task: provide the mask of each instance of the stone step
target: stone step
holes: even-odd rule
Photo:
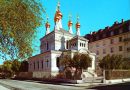
[[[96,83],[102,83],[103,81],[103,77],[86,77],[88,78],[84,78],[83,81],[84,82],[89,83],[93,83],[91,82]]]

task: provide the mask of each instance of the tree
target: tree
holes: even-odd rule
[[[11,77],[13,73],[11,72],[13,72],[12,69],[12,62],[9,60],[8,60],[4,62],[2,68],[3,66],[3,71],[5,75],[5,77]]]
[[[81,54],[80,60],[81,58],[80,64],[80,68],[85,69],[86,69],[90,66],[92,59],[93,58],[89,58],[91,57],[87,54]]]
[[[21,59],[25,58],[32,55],[33,50],[31,46],[32,46],[32,40],[33,40],[35,36],[36,30],[41,24],[42,16],[41,14],[44,12],[43,8],[38,0],[0,0],[0,55],[2,58],[6,60],[8,56],[9,57],[13,60],[15,59],[13,58],[19,57]]]
[[[120,55],[113,55],[109,56],[111,55],[105,55],[107,56],[103,57],[103,59],[99,60],[99,65],[102,69],[106,70],[106,69],[110,70],[117,69],[125,69],[127,64],[129,67],[128,63],[128,60],[126,60]]]
[[[82,73],[80,73],[83,69],[87,69],[90,65],[92,60],[89,56],[88,54],[83,54],[78,53],[74,54],[73,58],[72,58],[68,55],[63,55],[60,61],[61,61],[62,65],[66,67],[75,68],[75,73],[74,78],[79,78],[80,75],[78,75]]]
[[[128,58],[124,58],[124,60],[122,64],[123,64],[122,69],[128,69],[126,70],[130,69],[130,59]]]
[[[73,58],[73,64],[71,66],[74,67],[77,70],[75,71],[75,77],[79,79],[81,75],[83,69],[87,69],[90,65],[92,60],[89,56],[88,54],[80,54],[80,53],[76,53]],[[80,71],[81,70],[81,71]],[[80,73],[81,72],[81,73]]]
[[[75,54],[73,58],[73,62],[72,66],[78,69],[87,69],[90,65],[92,60],[89,56],[88,54],[82,54],[79,53]]]
[[[12,71],[16,74],[18,71],[19,73],[20,65],[21,65],[20,61],[16,60],[13,60],[12,63]]]
[[[61,64],[64,68],[65,69],[67,67],[71,67],[72,61],[71,55],[67,54],[66,55],[62,54],[60,58],[60,66]]]

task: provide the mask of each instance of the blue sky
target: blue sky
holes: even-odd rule
[[[77,13],[79,15],[80,19],[79,19],[81,26],[81,31],[80,31],[82,36],[89,33],[93,31],[97,31],[97,30],[105,28],[106,26],[110,26],[116,21],[122,22],[121,21],[121,19],[127,20],[130,19],[130,0],[60,0],[60,11],[62,12],[63,16],[62,22],[63,26],[63,27],[66,31],[68,28],[67,24],[68,20],[68,17],[70,13],[72,16],[72,21],[74,25],[73,26],[73,32],[75,32],[75,27]],[[54,28],[54,15],[55,13],[58,0],[40,0],[42,4],[46,10],[46,14],[47,13],[49,17],[49,21],[51,25],[51,32]],[[45,28],[44,21],[42,26],[38,28],[37,32],[37,36],[34,42],[34,47],[35,51],[33,55],[40,53],[39,49],[40,43],[39,39],[45,35]],[[0,61],[0,65],[2,62],[4,61]]]
[[[54,17],[56,10],[57,2],[60,1],[60,11],[62,12],[63,16],[62,20],[63,28],[66,30],[68,30],[68,26],[67,25],[68,21],[68,17],[70,13],[72,16],[73,28],[73,32],[77,31],[75,29],[76,18],[77,14],[78,14],[80,18],[79,20],[81,24],[81,31],[80,31],[82,36],[89,33],[93,31],[97,31],[97,30],[105,28],[106,26],[110,26],[116,21],[122,22],[121,21],[121,19],[127,20],[130,19],[130,0],[40,0],[45,9],[46,9],[46,13],[47,13],[49,17],[49,21],[51,25],[51,32],[54,28]],[[34,54],[34,55],[39,52],[39,46],[40,44],[39,39],[45,35],[45,27],[44,22],[43,24],[38,30],[37,37],[35,41],[35,49],[37,50]]]
[[[107,26],[111,26],[115,21],[119,21],[120,23],[121,19],[127,20],[130,19],[130,0],[60,0],[60,5],[61,3],[60,9],[63,15],[62,24],[63,22],[63,28],[67,30],[68,29],[67,24],[68,20],[68,16],[71,12],[72,16],[72,20],[73,24],[77,23],[76,22],[76,18],[77,14],[80,16],[81,30],[81,35],[85,35],[86,33],[90,33],[90,31],[97,31],[99,29],[103,28]],[[46,11],[49,17],[49,21],[51,24],[51,31],[54,27],[54,16],[56,9],[56,7],[58,0],[41,0],[41,1],[43,5],[46,9]],[[44,33],[41,35],[44,35],[45,30],[44,26],[41,31],[43,31],[40,33]],[[73,31],[75,31],[75,26],[74,24],[73,27]]]

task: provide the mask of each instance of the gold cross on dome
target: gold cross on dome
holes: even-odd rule
[[[79,15],[77,15],[77,21],[79,21]]]
[[[48,22],[49,17],[48,14],[46,17],[46,18]]]
[[[73,15],[69,14],[69,20],[71,20],[72,16]]]
[[[60,0],[58,0],[57,9],[58,11],[60,7]]]

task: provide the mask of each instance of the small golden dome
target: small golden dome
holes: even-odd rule
[[[68,28],[69,27],[73,25],[72,21],[69,20],[68,24]]]
[[[80,28],[80,23],[78,21],[76,24],[76,28]]]
[[[49,22],[46,22],[45,26],[47,27],[45,28],[50,28],[50,26]]]
[[[57,11],[56,12],[54,20],[55,22],[61,19],[62,18],[62,14],[59,10]]]

